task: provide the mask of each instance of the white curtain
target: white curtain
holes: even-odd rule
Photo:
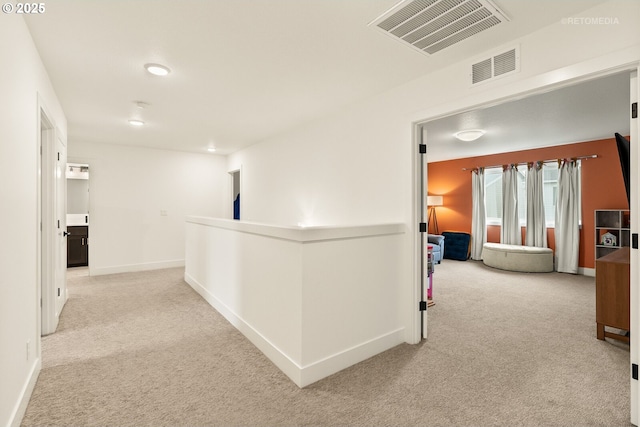
[[[571,161],[565,160],[560,166],[558,177],[558,191],[555,218],[555,225],[556,267],[557,271],[576,274],[578,270],[579,242],[579,226],[580,204],[579,187],[580,189],[579,176],[579,168],[575,160]]]
[[[471,258],[475,260],[481,260],[482,256],[483,246],[487,239],[486,215],[485,206],[484,170],[484,168],[479,167],[472,172],[472,220],[471,233],[472,237],[471,250]]]
[[[518,210],[518,176],[517,165],[508,165],[503,168],[502,183],[502,194],[503,198],[502,211],[501,243],[506,244],[521,245],[521,228],[519,223]]]
[[[527,205],[526,228],[526,237],[525,241],[527,246],[543,247],[547,247],[547,238],[543,188],[543,162],[537,162],[535,163],[529,163],[527,177]]]

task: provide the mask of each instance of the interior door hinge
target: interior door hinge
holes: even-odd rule
[[[420,301],[419,304],[419,311],[426,311],[427,309],[427,302],[425,301]]]
[[[57,220],[57,228],[60,229],[60,220]]]
[[[632,248],[634,249],[638,249],[638,235],[637,233],[633,233],[632,236]]]
[[[419,144],[419,153],[422,154],[426,154],[427,150],[427,148],[426,144]]]
[[[58,152],[57,155],[57,160],[60,161],[60,152]]]
[[[421,222],[419,225],[419,230],[422,234],[423,233],[427,232],[427,223]]]
[[[632,364],[632,379],[637,380],[638,380],[638,365],[636,364]]]
[[[638,116],[638,104],[637,102],[633,102],[631,106],[631,118],[637,118]]]

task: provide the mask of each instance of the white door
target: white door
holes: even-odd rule
[[[67,244],[66,207],[67,203],[66,162],[67,155],[66,151],[66,147],[60,135],[56,136],[56,147],[55,188],[55,213],[57,225],[56,234],[55,268],[55,316],[58,318],[67,299],[66,280],[67,258]]]
[[[59,315],[66,300],[66,179],[65,175],[66,159],[66,145],[44,112],[41,112],[41,258],[41,334],[46,335],[55,332],[58,324]]]
[[[640,278],[640,252],[637,247],[631,250],[630,263],[630,361],[631,371],[630,375],[631,421],[634,425],[638,425],[638,410],[640,406],[640,397],[638,393],[638,380],[632,378],[634,365],[639,366],[640,344],[640,288],[639,284]],[[638,118],[631,118],[630,134],[631,148],[631,156],[630,165],[631,169],[630,188],[631,234],[637,236],[640,232],[640,202],[639,198],[640,186],[640,150],[637,149],[638,145],[639,129]],[[640,88],[638,84],[638,76],[640,69],[631,73],[630,104],[636,103],[636,112],[638,101],[640,97]]]
[[[426,151],[426,129],[420,126],[420,143],[418,151],[419,152],[420,184],[420,199],[419,206],[420,223],[423,228],[420,232],[421,284],[420,288],[421,332],[421,339],[427,339],[428,314],[427,309],[427,291],[430,281],[429,273],[428,244],[428,229],[427,206],[426,202],[427,198],[428,181]]]

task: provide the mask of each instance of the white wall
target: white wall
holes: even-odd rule
[[[2,207],[0,214],[3,230],[0,242],[0,287],[2,294],[0,301],[0,426],[19,422],[40,368],[40,345],[37,298],[38,292],[37,264],[38,172],[38,94],[61,133],[66,134],[66,120],[22,17],[2,14],[0,18],[0,100],[0,178]],[[28,354],[26,342],[30,342]]]
[[[185,217],[191,215],[225,217],[230,209],[230,177],[226,170],[226,158],[221,156],[123,146],[110,144],[82,143],[70,141],[68,152],[69,161],[89,164],[90,207],[89,266],[92,275],[170,267],[184,265]]]
[[[619,23],[610,25],[571,25],[560,22],[523,38],[506,44],[505,49],[520,43],[521,61],[520,72],[471,89],[468,75],[469,67],[476,59],[485,57],[486,53],[421,78],[340,111],[335,114],[233,154],[229,160],[229,169],[243,168],[243,218],[254,221],[288,225],[302,223],[308,225],[336,225],[393,222],[406,222],[409,227],[405,258],[406,282],[401,287],[405,300],[406,324],[416,323],[412,254],[415,223],[413,211],[414,190],[412,153],[413,147],[412,127],[413,123],[488,102],[495,102],[523,93],[537,91],[569,79],[578,78],[632,61],[640,61],[640,2],[621,0],[607,3],[584,13],[585,17],[617,17]],[[430,151],[426,158],[449,154]]]
[[[249,339],[277,366],[299,386],[303,387],[399,344],[404,341],[404,329],[398,309],[398,283],[402,281],[400,257],[406,227],[402,224],[386,224],[361,227],[283,227],[209,218],[192,217],[188,219],[185,280]]]
[[[558,23],[522,39],[507,43],[504,47],[521,46],[521,72],[472,88],[469,83],[469,67],[477,58],[456,64],[338,112],[333,115],[240,151],[230,156],[229,169],[243,167],[243,215],[247,220],[288,225],[300,222],[311,225],[390,222],[410,219],[409,199],[411,176],[410,150],[412,121],[428,118],[429,113],[450,104],[459,108],[512,95],[520,91],[534,89],[572,76],[545,76],[535,79],[541,74],[640,44],[640,2],[620,0],[607,3],[583,14],[592,17],[618,17],[620,23],[609,25],[573,25]],[[487,54],[478,52],[478,58],[484,58]],[[429,152],[429,158],[440,154]]]

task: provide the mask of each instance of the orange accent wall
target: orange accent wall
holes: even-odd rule
[[[443,206],[437,208],[437,219],[440,232],[446,230],[471,232],[472,199],[471,178],[471,171],[463,171],[462,169],[514,163],[521,163],[560,158],[595,155],[599,158],[582,160],[582,228],[580,232],[580,246],[579,263],[580,267],[591,268],[595,267],[594,254],[595,237],[594,232],[594,211],[598,209],[629,209],[615,140],[615,138],[543,148],[491,155],[428,163],[428,195],[443,195]],[[500,226],[489,226],[487,232],[487,241],[492,242],[500,242]],[[548,245],[555,250],[555,242],[554,229],[548,229]]]

